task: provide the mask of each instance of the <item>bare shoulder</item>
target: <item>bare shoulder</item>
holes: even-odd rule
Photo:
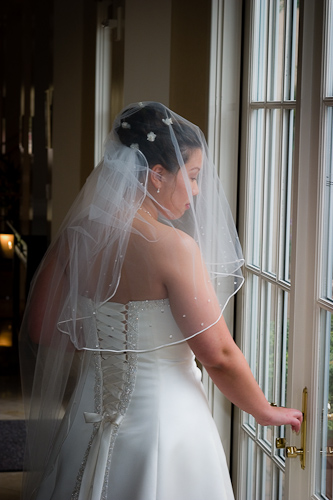
[[[146,227],[140,228],[141,231],[137,234],[133,234],[128,248],[129,262],[134,262],[140,273],[144,268],[148,277],[167,288],[180,282],[185,276],[189,276],[193,274],[193,268],[200,259],[200,254],[198,246],[192,237],[180,230],[158,222],[149,228],[149,233]],[[143,230],[146,230],[145,237],[142,237]]]
[[[161,236],[158,242],[159,249],[166,258],[166,261],[172,265],[172,261],[175,259],[180,260],[187,260],[189,256],[193,257],[199,253],[199,249],[197,244],[192,237],[180,230],[166,226],[161,231]]]

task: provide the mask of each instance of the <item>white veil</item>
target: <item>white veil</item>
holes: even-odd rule
[[[146,102],[129,105],[116,119],[112,131],[106,142],[104,158],[92,172],[69,212],[55,240],[48,250],[33,280],[20,335],[22,380],[24,393],[29,404],[29,416],[26,464],[28,472],[24,498],[34,498],[34,493],[45,472],[45,464],[51,467],[62,441],[66,436],[76,411],[91,355],[95,352],[105,350],[118,354],[134,350],[147,351],[181,342],[206,330],[218,321],[227,303],[243,283],[241,269],[243,258],[235,226],[215,167],[210,157],[204,136],[198,128],[159,103]],[[177,305],[171,306],[180,328],[179,338],[174,336],[162,345],[147,342],[136,347],[130,344],[103,347],[99,342],[96,327],[96,310],[108,301],[116,301],[124,264],[133,252],[128,252],[129,243],[153,245],[161,238],[158,226],[142,207],[146,199],[158,211],[158,222],[169,228],[187,246],[190,239],[193,250],[193,274],[189,278],[193,295],[182,311],[177,311]],[[157,178],[152,169],[158,164],[175,178],[180,176],[188,194],[188,208],[180,217],[163,200],[163,178],[158,179],[162,184],[161,192],[152,190],[151,178]],[[202,151],[202,163],[197,177],[198,193],[194,196],[186,165],[194,149]],[[204,288],[198,285],[197,276],[204,269],[209,278]],[[219,310],[209,308],[213,295],[218,297]],[[131,275],[129,288],[136,283],[136,272]],[[64,413],[69,425],[59,426]],[[194,264],[200,254],[200,271]],[[148,294],[139,300],[150,300],[155,298]],[[174,259],[173,264],[177,271],[178,261]],[[134,253],[132,268],[136,265]],[[129,300],[137,300],[135,294]]]

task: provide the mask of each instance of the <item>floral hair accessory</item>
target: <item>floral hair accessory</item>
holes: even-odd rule
[[[131,125],[127,122],[123,121],[121,124],[122,128],[126,129],[130,129],[131,127]]]
[[[162,122],[166,124],[167,125],[172,125],[173,123],[172,118],[168,117],[170,118],[162,119]]]
[[[132,143],[130,146],[130,148],[139,150],[139,144],[135,143]]]
[[[156,134],[155,133],[151,131],[151,132],[147,134],[147,140],[151,142],[154,142],[156,137]]]

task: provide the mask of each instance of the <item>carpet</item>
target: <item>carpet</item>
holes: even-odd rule
[[[8,472],[21,471],[23,464],[25,440],[26,440],[26,431],[25,420],[0,420],[0,472]]]

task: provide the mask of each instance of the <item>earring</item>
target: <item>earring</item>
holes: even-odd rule
[[[158,187],[157,192],[158,195],[160,193],[160,189]]]

